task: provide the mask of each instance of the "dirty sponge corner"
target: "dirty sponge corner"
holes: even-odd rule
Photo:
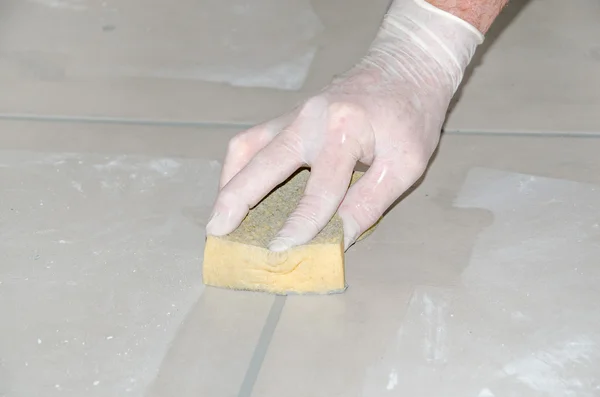
[[[208,236],[205,247],[203,269],[203,281],[206,285],[230,289],[268,292],[276,294],[326,294],[343,292],[346,288],[344,262],[344,248],[343,225],[337,213],[321,232],[309,243],[279,253],[272,252],[267,248],[269,243],[276,235],[288,217],[296,207],[303,193],[310,174],[309,170],[303,169],[273,191],[250,212],[238,228],[230,234],[222,237]],[[351,183],[355,182],[362,176],[362,172],[355,172]]]

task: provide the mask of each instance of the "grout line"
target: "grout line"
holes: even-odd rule
[[[279,320],[281,314],[286,301],[286,296],[277,295],[275,297],[261,333],[250,361],[245,375],[239,390],[237,397],[250,397],[262,366],[265,357]]]
[[[141,119],[120,118],[106,117],[87,117],[65,116],[43,116],[23,114],[4,114],[0,113],[0,120],[13,121],[42,122],[73,123],[107,124],[128,125],[153,126],[182,127],[215,128],[233,128],[248,129],[254,126],[254,124],[230,122],[211,122],[189,121],[175,121],[163,120]]]
[[[486,131],[463,130],[451,130],[447,131],[443,131],[441,136],[448,135],[473,136],[498,137],[524,137],[557,138],[600,138],[600,132],[559,132],[555,131],[537,132],[515,131],[490,130]]]
[[[103,117],[58,116],[49,116],[25,114],[13,113],[0,113],[0,120],[15,121],[46,122],[71,123],[107,124],[120,125],[127,125],[179,127],[216,128],[227,128],[245,130],[254,126],[258,123],[232,122],[212,122],[190,121],[177,121],[127,118]],[[469,130],[444,130],[441,135],[503,136],[530,137],[582,138],[596,138],[600,137],[600,131],[594,132],[562,132],[554,131],[536,132],[514,131],[492,130],[485,131]]]

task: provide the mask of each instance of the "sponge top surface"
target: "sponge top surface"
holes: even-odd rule
[[[246,217],[235,231],[223,238],[234,242],[266,248],[283,226],[285,222],[297,206],[303,194],[311,172],[307,169],[302,169],[285,182],[277,187],[256,206],[250,210]],[[343,224],[341,218],[336,214],[317,236],[307,244],[325,244],[338,243],[343,240]],[[360,173],[354,173],[352,182],[356,181]]]

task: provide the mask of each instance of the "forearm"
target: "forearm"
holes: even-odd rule
[[[424,0],[438,8],[454,15],[469,23],[479,30],[481,33],[485,34],[501,11],[504,6],[508,3],[508,0]]]

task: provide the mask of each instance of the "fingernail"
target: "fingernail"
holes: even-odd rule
[[[347,251],[356,241],[358,237],[350,236],[345,235],[344,238],[345,247],[344,245],[344,251]]]
[[[215,226],[218,222],[218,218],[220,217],[220,212],[216,211],[212,214],[212,215],[208,222],[206,226],[206,233],[211,235],[215,235]]]
[[[286,271],[286,267],[282,266],[287,262],[289,256],[288,251],[284,251],[278,252],[269,251],[266,257],[266,265],[284,272]],[[289,264],[286,265],[289,267]]]
[[[348,216],[346,217],[342,217],[343,224],[344,228],[344,251],[346,251],[349,247],[355,243],[358,238],[360,234],[360,228],[358,224],[352,216]]]
[[[279,238],[276,238],[270,243],[268,247],[270,251],[275,252],[282,252],[287,250],[293,246],[293,240],[292,240],[288,238],[283,238],[277,237]]]

